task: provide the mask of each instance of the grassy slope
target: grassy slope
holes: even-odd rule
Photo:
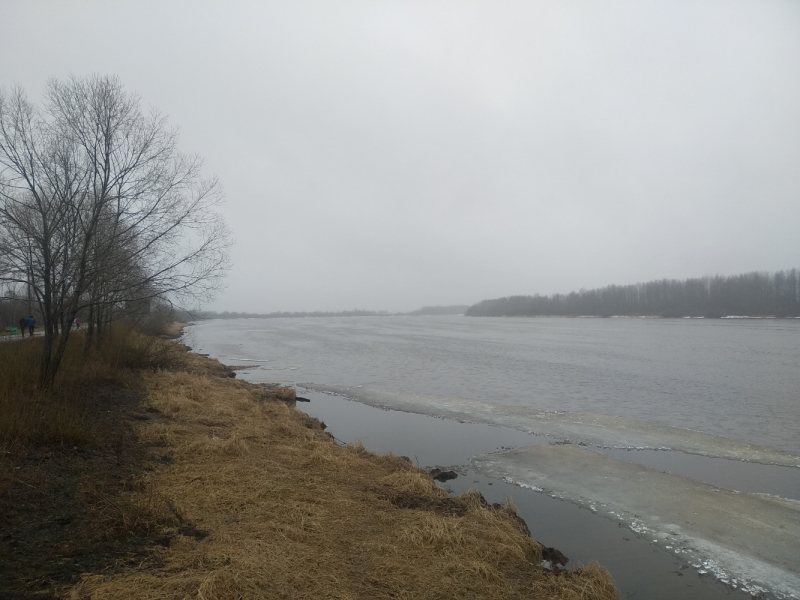
[[[403,458],[375,455],[358,446],[339,447],[315,421],[260,387],[231,379],[216,362],[185,354],[170,369],[134,371],[106,384],[85,375],[83,397],[92,396],[86,390],[104,387],[106,414],[97,402],[82,403],[83,423],[93,423],[82,446],[50,438],[10,452],[0,489],[0,509],[16,507],[15,519],[4,518],[0,549],[0,573],[13,571],[0,585],[9,597],[144,598],[616,598],[608,573],[596,566],[554,573],[538,567],[542,551],[511,507],[488,506],[477,493],[452,498]],[[48,488],[48,468],[60,462],[77,468],[61,486],[62,501],[54,502],[36,491]],[[38,544],[20,541],[65,505],[73,506],[67,521]],[[108,398],[110,388],[118,390],[115,401]]]

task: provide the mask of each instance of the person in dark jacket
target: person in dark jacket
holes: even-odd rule
[[[36,321],[32,315],[30,315],[27,321],[30,336],[33,336],[35,327]]]
[[[18,323],[19,327],[19,331],[22,337],[24,337],[24,333],[27,326],[27,320],[23,317],[21,318],[20,318]]]

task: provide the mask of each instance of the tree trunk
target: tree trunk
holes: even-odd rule
[[[52,368],[52,353],[55,342],[54,328],[52,322],[46,320],[44,327],[44,345],[42,350],[39,383],[41,388],[47,390],[51,389],[54,381],[55,373]]]

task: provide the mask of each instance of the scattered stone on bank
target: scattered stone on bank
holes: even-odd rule
[[[565,566],[569,561],[569,560],[563,553],[556,549],[552,547],[545,547],[543,544],[542,549],[542,556],[543,560],[551,563],[551,565]]]
[[[438,468],[433,468],[429,473],[433,479],[438,481],[443,482],[457,478],[458,474],[452,470],[442,470]]]

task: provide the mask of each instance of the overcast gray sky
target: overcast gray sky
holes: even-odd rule
[[[245,311],[370,309],[407,310],[430,304],[470,303],[504,295],[563,292],[615,283],[800,267],[800,2],[759,0],[479,2],[335,2],[61,1],[3,0],[0,4],[0,86],[19,83],[37,100],[49,76],[118,74],[126,86],[181,128],[181,149],[204,156],[207,174],[217,174],[226,189],[225,215],[235,237],[228,287],[208,309]]]

